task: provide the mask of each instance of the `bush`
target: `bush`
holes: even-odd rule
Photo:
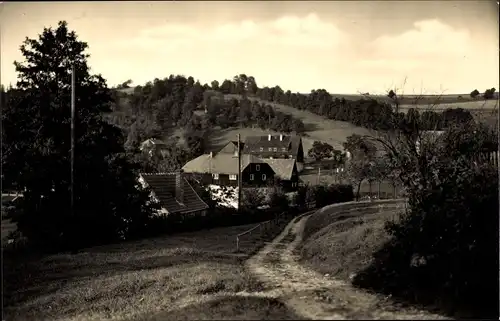
[[[301,208],[306,208],[309,204],[313,202],[314,200],[313,188],[311,188],[308,184],[303,186],[299,186],[299,187],[294,197],[294,198],[293,202],[296,207]]]
[[[354,195],[353,190],[351,185],[337,184],[331,184],[333,185],[325,186],[321,185],[313,187],[313,197],[316,202],[316,207],[318,208],[326,206],[335,203],[352,201],[354,199]]]
[[[289,200],[285,193],[280,189],[275,188],[270,194],[269,197],[269,204],[270,208],[275,209],[278,211],[287,211],[289,207]]]
[[[358,274],[354,280],[355,285],[376,290],[418,303],[437,305],[447,312],[465,317],[494,318],[498,315],[498,265],[497,261],[498,247],[498,178],[495,166],[490,164],[474,165],[469,156],[464,155],[464,148],[460,148],[461,156],[456,148],[451,149],[445,142],[445,146],[433,149],[434,156],[426,155],[427,169],[420,171],[408,172],[405,181],[409,199],[408,211],[402,214],[398,222],[387,223],[387,231],[392,237],[390,242],[374,255],[374,262],[370,267]],[[468,129],[451,142],[461,141],[461,147],[474,145],[464,143],[477,141],[478,137],[470,134]],[[420,164],[424,164],[423,155]]]

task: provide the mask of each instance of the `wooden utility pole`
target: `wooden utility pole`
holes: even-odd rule
[[[238,145],[237,143],[238,153],[238,212],[241,212],[241,204],[242,186],[241,167],[241,153],[240,138],[240,134],[237,135],[237,139]]]
[[[71,180],[70,184],[71,204],[71,213],[74,214],[74,153],[75,145],[74,141],[75,113],[75,67],[73,63],[72,67],[71,78],[71,153],[70,157],[71,167]]]
[[[497,141],[497,152],[496,150],[495,155],[497,162],[497,168],[499,180],[498,179],[498,183],[499,193],[500,191],[500,142],[500,111],[497,107],[497,136],[498,134]],[[497,105],[495,106],[499,106],[500,100],[500,95],[497,95]],[[500,205],[500,194],[499,196],[499,207]],[[499,221],[499,229],[500,227],[500,219]],[[499,255],[500,253],[500,246],[499,248]],[[497,4],[498,6],[498,1]]]

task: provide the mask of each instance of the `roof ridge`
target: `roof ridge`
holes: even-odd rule
[[[177,172],[173,171],[175,172],[157,172],[140,173],[138,174],[148,176],[153,175],[170,175],[177,174]]]

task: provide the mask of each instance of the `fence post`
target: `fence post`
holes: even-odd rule
[[[239,236],[236,236],[236,252],[239,252]]]

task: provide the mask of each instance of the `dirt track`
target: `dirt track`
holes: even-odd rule
[[[447,319],[443,317],[414,309],[404,309],[392,307],[380,297],[354,288],[350,285],[335,279],[327,275],[323,276],[300,265],[292,253],[302,239],[302,233],[306,222],[310,215],[306,215],[291,222],[280,235],[247,261],[247,269],[266,285],[267,291],[260,293],[250,293],[246,295],[256,295],[276,298],[283,302],[298,315],[306,319],[437,319]]]

